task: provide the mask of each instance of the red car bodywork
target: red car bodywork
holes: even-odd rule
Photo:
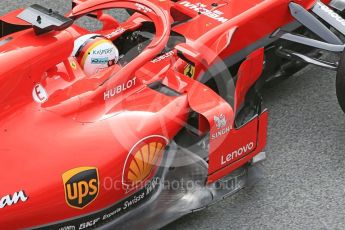
[[[83,215],[100,210],[125,198],[130,193],[122,188],[114,188],[114,183],[123,181],[125,162],[132,148],[146,138],[154,135],[170,140],[185,126],[190,111],[196,111],[201,117],[199,126],[201,133],[209,132],[211,136],[219,131],[213,117],[223,114],[226,119],[229,130],[210,141],[208,174],[207,183],[213,183],[247,163],[265,147],[268,115],[264,112],[242,127],[235,129],[234,122],[235,116],[249,89],[257,80],[261,74],[263,66],[263,48],[250,53],[240,67],[238,80],[234,94],[234,105],[230,105],[216,93],[198,81],[198,77],[209,68],[226,59],[294,20],[290,15],[287,0],[218,1],[218,6],[212,9],[220,11],[225,23],[187,7],[200,2],[195,0],[174,2],[168,1],[144,1],[139,3],[150,9],[119,25],[109,19],[104,18],[104,28],[98,32],[104,35],[110,34],[118,28],[135,29],[145,20],[154,21],[156,28],[156,36],[144,52],[124,67],[116,65],[92,77],[87,77],[75,59],[71,56],[74,40],[87,32],[76,24],[62,31],[56,31],[37,36],[31,28],[0,39],[11,37],[12,41],[0,46],[0,125],[1,181],[0,196],[11,195],[24,190],[28,200],[0,209],[0,229],[17,229],[40,226]],[[77,167],[94,167],[98,169],[99,186],[97,196],[90,204],[81,209],[70,207],[66,202],[62,174]],[[135,0],[119,1],[100,0],[80,2],[68,16],[76,16],[107,8],[126,8],[138,10]],[[186,37],[186,43],[177,45],[169,57],[156,61],[151,61],[164,49],[172,30]],[[158,81],[177,92],[179,96],[166,96],[147,86]],[[169,15],[171,9],[193,18],[187,22],[171,28],[174,18]],[[196,72],[193,79],[184,75],[187,62],[178,56],[178,51],[194,62]],[[14,24],[27,24],[15,17],[21,10],[2,16],[1,20]],[[308,10],[317,0],[295,0]],[[33,92],[37,97],[49,95],[49,100],[41,104],[33,100]],[[238,156],[228,155],[249,144],[249,150]],[[214,1],[204,0],[203,4],[210,6]],[[120,34],[112,34],[112,39],[116,39]]]

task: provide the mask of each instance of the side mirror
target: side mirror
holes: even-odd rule
[[[17,17],[28,23],[30,23],[33,27],[37,35],[43,34],[55,30],[59,31],[63,30],[67,28],[73,24],[73,20],[62,15],[58,13],[37,4],[34,4],[20,13]]]

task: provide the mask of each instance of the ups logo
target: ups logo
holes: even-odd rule
[[[68,171],[63,174],[62,177],[64,185],[66,202],[70,207],[81,209],[85,207],[95,200],[98,195],[99,189],[99,179],[98,172],[97,168],[93,167],[80,167]]]

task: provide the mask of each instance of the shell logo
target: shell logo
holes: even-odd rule
[[[166,146],[168,141],[165,137],[161,136],[151,136],[141,140],[133,147],[129,153],[125,162],[123,173],[123,184],[129,186],[133,186],[143,182],[147,181],[153,177],[161,163]]]

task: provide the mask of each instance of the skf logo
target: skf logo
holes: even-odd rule
[[[99,179],[98,172],[97,168],[93,167],[80,167],[68,171],[63,174],[62,177],[64,185],[66,202],[70,207],[81,209],[85,207],[95,200],[98,195],[99,189]]]
[[[129,154],[127,158],[124,166],[123,177],[123,184],[130,188],[147,181],[151,179],[155,174],[157,170],[161,163],[166,145],[167,145],[168,141],[165,137],[159,136],[150,136],[138,142],[132,149]]]
[[[7,206],[11,206],[16,204],[20,201],[22,202],[26,202],[28,198],[24,191],[22,190],[23,191],[16,192],[12,195],[7,195],[1,198],[0,199],[0,209],[5,208]]]

